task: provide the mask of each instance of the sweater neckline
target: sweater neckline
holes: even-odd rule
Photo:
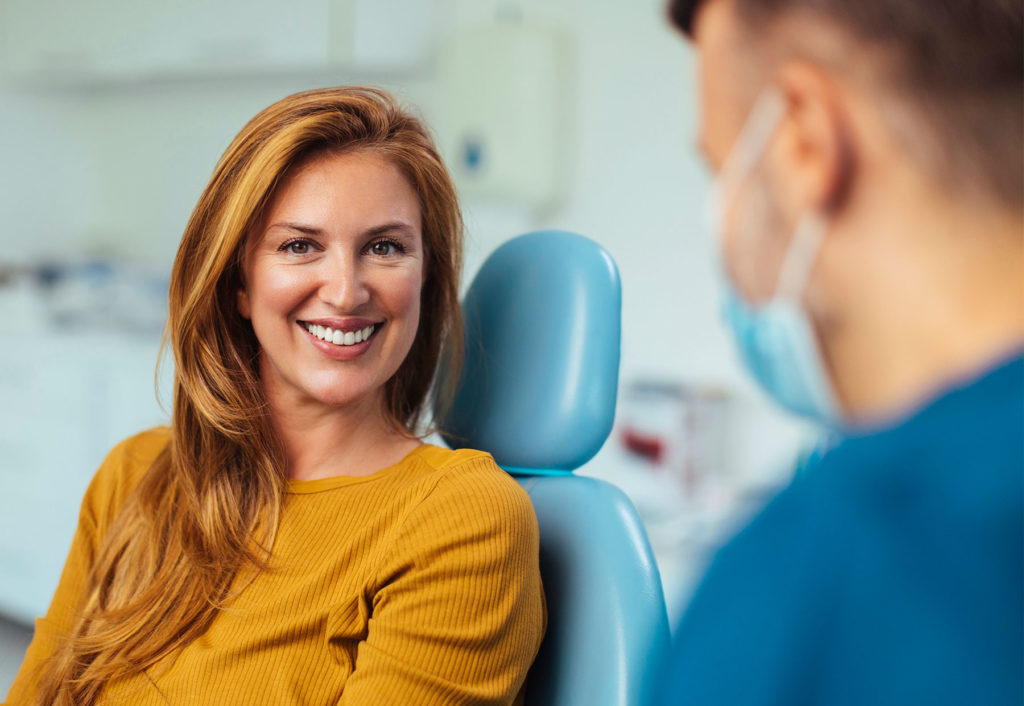
[[[288,479],[287,483],[286,492],[290,494],[305,494],[316,493],[373,481],[389,475],[404,466],[408,465],[411,460],[422,453],[432,445],[423,443],[412,450],[396,463],[385,467],[366,475],[356,476],[342,475],[319,479],[309,480]]]

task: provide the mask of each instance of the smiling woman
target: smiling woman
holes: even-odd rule
[[[424,268],[419,197],[397,166],[372,151],[358,151],[317,157],[296,169],[279,190],[268,211],[266,222],[248,242],[242,267],[244,284],[238,293],[238,309],[250,321],[261,346],[261,379],[273,413],[292,424],[308,429],[310,418],[325,412],[337,418],[336,406],[345,405],[352,421],[371,419],[380,412],[379,399],[374,395],[400,367],[417,335]],[[337,468],[318,469],[319,475],[338,475]],[[312,471],[299,463],[292,476]]]
[[[461,331],[457,293],[461,248],[461,219],[452,183],[423,126],[382,92],[359,87],[308,91],[285,99],[258,114],[227,148],[186,227],[172,275],[167,336],[176,360],[173,426],[144,432],[121,443],[109,454],[86,494],[74,543],[49,612],[42,618],[8,699],[10,704],[284,704],[521,704],[524,679],[544,633],[545,614],[539,574],[537,523],[525,492],[484,453],[422,444],[418,425],[443,349],[457,366]]]

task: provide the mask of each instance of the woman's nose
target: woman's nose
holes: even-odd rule
[[[358,258],[332,254],[326,260],[319,292],[320,299],[343,313],[351,313],[370,300],[370,291],[365,280]]]

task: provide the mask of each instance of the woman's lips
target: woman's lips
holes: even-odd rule
[[[371,347],[376,334],[383,328],[384,322],[371,322],[367,320],[344,320],[344,322],[335,322],[338,328],[322,324],[317,321],[301,321],[297,322],[318,350],[335,359],[346,360],[358,357]]]

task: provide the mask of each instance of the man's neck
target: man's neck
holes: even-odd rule
[[[977,375],[1007,356],[1024,349],[1024,224],[1016,213],[1012,217],[999,210],[935,208],[928,211],[908,212],[879,227],[868,237],[869,248],[857,258],[863,275],[846,279],[845,306],[836,316],[836,326],[825,334],[826,357],[832,369],[838,395],[848,418],[856,424],[876,424],[902,417],[954,382]]]

